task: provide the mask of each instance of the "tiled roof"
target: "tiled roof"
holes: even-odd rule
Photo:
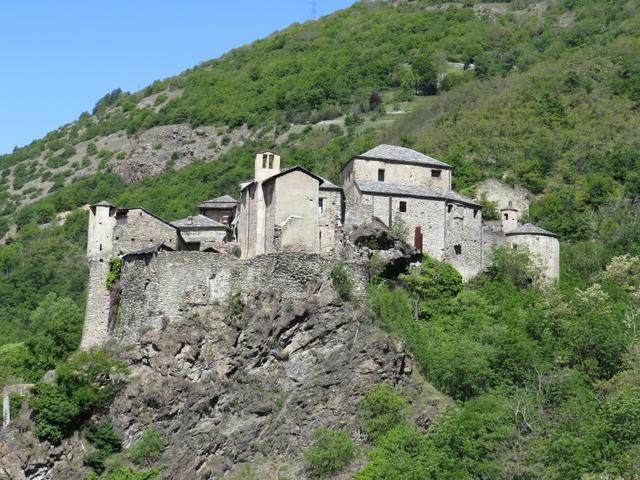
[[[228,195],[223,195],[223,196],[208,200],[202,202],[199,206],[199,208],[218,208],[222,209],[233,208],[240,203],[232,197]]]
[[[450,165],[411,149],[397,146],[382,144],[360,155],[355,158],[374,159],[385,160],[418,164],[439,167],[449,169],[453,168]]]
[[[172,226],[173,225],[181,229],[196,228],[222,228],[227,229],[228,227],[218,222],[203,215],[196,215],[191,218],[191,223],[189,217],[184,219],[179,220],[172,222]]]
[[[516,229],[506,233],[507,236],[514,235],[538,235],[549,236],[557,238],[560,237],[556,234],[536,226],[530,223],[528,223],[521,226]]]
[[[360,191],[364,193],[368,193],[386,195],[405,196],[421,198],[446,200],[458,202],[473,206],[480,206],[476,201],[452,191],[445,191],[434,188],[410,185],[392,184],[382,182],[378,182],[357,180],[355,183]]]

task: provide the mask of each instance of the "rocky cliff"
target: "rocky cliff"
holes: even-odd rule
[[[107,417],[125,437],[125,446],[130,445],[149,425],[162,434],[168,443],[160,462],[167,466],[161,476],[172,479],[221,478],[250,463],[265,478],[306,478],[300,459],[314,429],[321,427],[343,429],[359,444],[364,441],[359,429],[358,402],[373,384],[385,382],[401,386],[414,406],[414,415],[426,426],[447,401],[412,369],[412,360],[403,343],[379,331],[359,301],[346,303],[340,300],[328,280],[318,284],[305,300],[293,301],[267,285],[247,295],[184,310],[180,318],[141,333],[136,342],[126,346],[114,343],[110,348],[130,365],[131,373],[127,386],[114,400],[107,411],[97,415],[95,420]],[[86,442],[79,433],[56,448],[37,443],[29,433],[14,430],[0,449],[0,478],[61,479],[82,478]]]

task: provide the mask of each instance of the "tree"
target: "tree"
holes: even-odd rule
[[[429,319],[441,304],[448,301],[462,291],[463,285],[462,277],[458,271],[448,263],[438,261],[426,256],[422,261],[419,266],[411,270],[409,274],[401,274],[398,278],[410,292],[414,294],[421,318]]]
[[[70,298],[60,298],[54,293],[50,293],[44,298],[30,316],[32,336],[24,343],[30,354],[28,361],[28,367],[35,377],[54,367],[68,355],[78,347],[82,332],[82,311]]]
[[[416,95],[435,95],[437,91],[437,69],[433,63],[427,55],[421,55],[416,58],[412,64],[414,72],[416,73]]]

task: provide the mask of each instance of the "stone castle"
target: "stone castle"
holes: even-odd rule
[[[254,179],[240,185],[240,200],[225,196],[202,202],[197,215],[170,223],[141,208],[122,209],[105,202],[90,206],[87,254],[89,269],[88,297],[82,348],[103,344],[118,330],[157,325],[180,315],[181,305],[194,305],[204,301],[221,301],[236,285],[249,290],[253,282],[275,281],[292,296],[305,297],[304,283],[311,281],[336,260],[350,261],[355,253],[348,236],[357,227],[375,222],[400,233],[416,251],[450,263],[468,280],[486,268],[493,244],[509,244],[516,248],[527,248],[547,278],[555,281],[559,276],[559,241],[557,235],[530,224],[518,225],[519,208],[527,208],[520,197],[511,199],[509,187],[495,199],[501,208],[501,222],[483,222],[481,205],[476,201],[452,191],[452,166],[411,149],[388,145],[380,145],[349,160],[341,171],[341,187],[301,167],[281,169],[279,156],[271,151],[256,155]],[[152,311],[139,311],[131,302],[120,309],[119,294],[107,288],[106,280],[113,257],[122,258],[123,277],[131,276],[125,287],[128,296],[141,305],[143,297],[162,307]],[[350,272],[357,276],[363,272],[354,266]]]

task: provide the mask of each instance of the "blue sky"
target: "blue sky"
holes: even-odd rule
[[[129,91],[136,91],[158,79],[174,75],[202,61],[217,57],[233,48],[263,37],[294,22],[302,22],[310,19],[312,0],[175,0],[1,0],[0,5],[0,153],[8,153],[16,146],[22,146],[56,128],[75,119],[84,111],[90,111],[101,96],[117,87]],[[318,16],[349,6],[355,0],[316,0]]]

